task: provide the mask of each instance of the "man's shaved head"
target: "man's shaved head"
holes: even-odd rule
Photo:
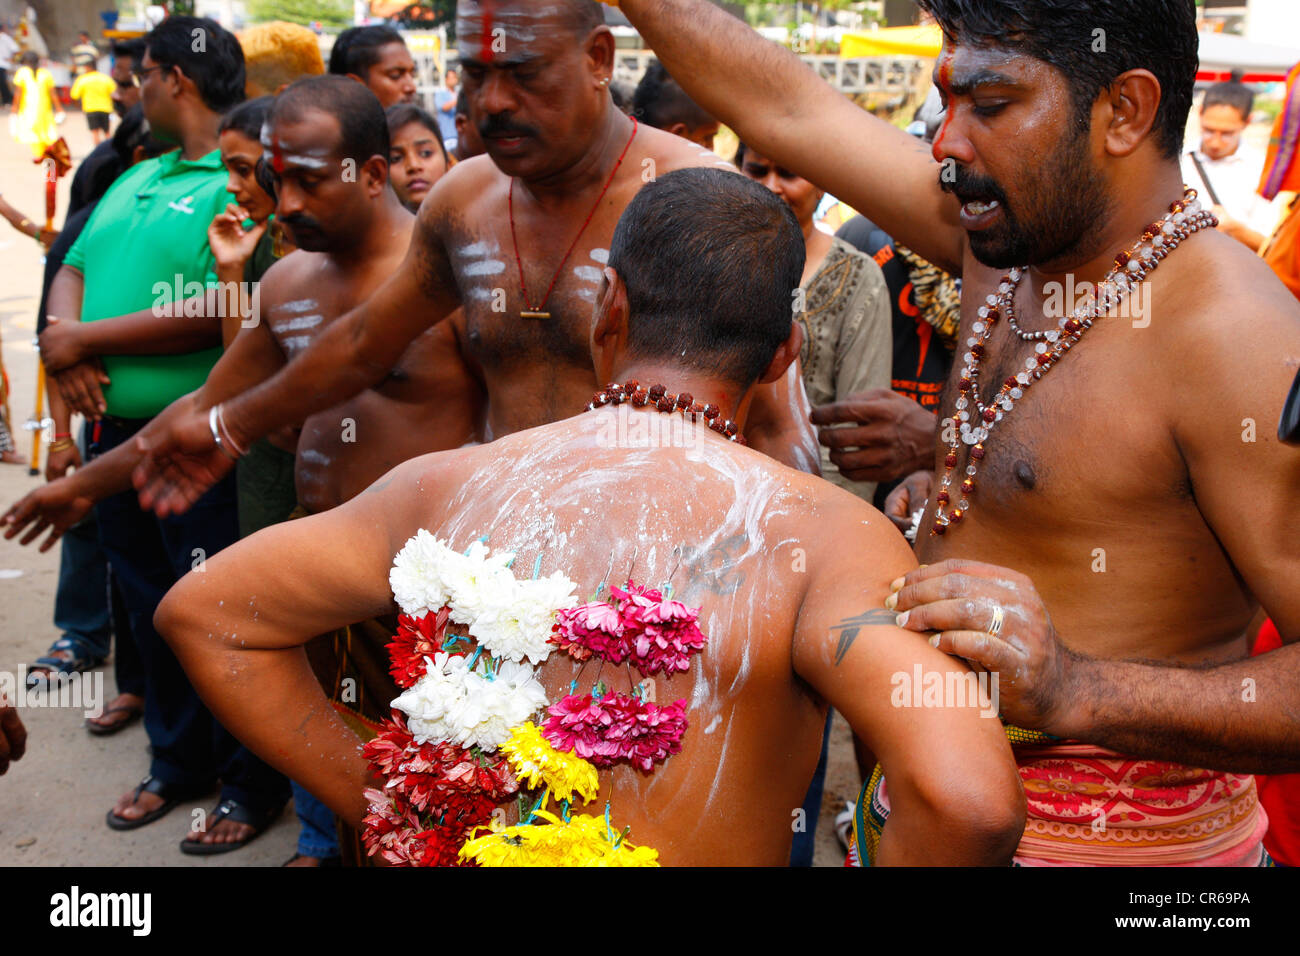
[[[594,0],[560,0],[560,7],[565,10],[566,18],[570,23],[575,33],[581,38],[585,38],[588,33],[605,23],[604,11],[602,5]]]

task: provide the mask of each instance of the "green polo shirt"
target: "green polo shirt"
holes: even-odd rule
[[[207,239],[208,226],[230,200],[219,152],[215,150],[195,161],[182,160],[178,150],[137,164],[122,175],[105,194],[64,261],[81,272],[85,279],[81,321],[89,322],[159,307],[186,298],[216,283],[215,261]],[[126,418],[151,418],[177,398],[201,386],[221,353],[220,346],[189,354],[103,356],[104,367],[113,382],[103,389],[108,414]]]

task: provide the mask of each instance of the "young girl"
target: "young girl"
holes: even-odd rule
[[[417,211],[423,199],[452,164],[448,156],[436,120],[424,110],[411,104],[402,103],[389,107],[386,114],[390,137],[389,173],[391,183],[401,202],[413,212]]]

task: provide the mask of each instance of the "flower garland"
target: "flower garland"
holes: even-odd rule
[[[696,624],[699,613],[655,590],[628,582],[626,588],[610,587],[612,601],[574,605],[575,584],[561,573],[539,578],[540,555],[531,581],[513,576],[513,553],[492,553],[480,539],[460,554],[422,529],[397,553],[389,580],[402,614],[389,650],[392,676],[402,692],[392,703],[393,718],[362,752],[386,786],[364,792],[370,804],[361,835],[369,853],[398,865],[657,865],[657,851],[630,843],[610,823],[608,802],[604,818],[568,813],[571,802],[597,799],[600,768],[624,761],[645,772],[679,751],[687,725],[685,699],[659,707],[643,682],[630,694],[611,694],[600,680],[585,695],[572,692],[550,707],[534,671],[558,647],[580,663],[593,659],[635,667],[645,675],[683,673],[708,640]],[[521,823],[507,827],[496,808],[518,794]],[[542,792],[528,811],[521,788]],[[451,623],[465,625],[470,637],[447,633]],[[530,719],[544,708],[548,716],[540,727]],[[559,816],[545,809],[550,798],[560,803]]]

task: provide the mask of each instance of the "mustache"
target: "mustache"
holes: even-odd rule
[[[300,214],[293,214],[286,217],[282,217],[280,222],[292,231],[313,231],[319,233],[323,231],[319,222],[312,217]]]
[[[952,178],[941,176],[940,187],[945,192],[956,195],[964,200],[996,200],[1005,207],[1007,203],[1005,194],[996,181],[988,177],[977,174],[962,166],[954,165],[952,168],[956,176]]]
[[[494,114],[488,116],[479,126],[480,136],[485,138],[494,137],[527,136],[536,137],[537,131],[531,127],[517,123],[504,114]]]

